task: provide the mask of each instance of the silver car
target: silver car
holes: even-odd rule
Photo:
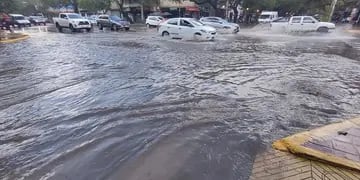
[[[219,17],[204,17],[200,19],[201,22],[206,25],[211,26],[223,32],[239,33],[240,27],[239,25],[235,23],[231,23],[226,20]]]

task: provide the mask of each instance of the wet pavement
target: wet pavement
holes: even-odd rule
[[[346,34],[334,34],[298,36],[266,34],[248,31],[235,35],[223,35],[213,42],[198,42],[162,39],[152,32],[97,32],[91,33],[31,33],[31,39],[13,44],[0,44],[0,179],[87,179],[157,179],[205,179],[209,180],[226,179],[249,179],[255,156],[270,146],[270,142],[293,133],[317,127],[346,118],[358,116],[360,107],[360,39]]]

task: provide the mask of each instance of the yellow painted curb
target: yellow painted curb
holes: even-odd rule
[[[268,149],[268,150],[264,152],[257,155],[253,164],[252,171],[249,179],[252,180],[360,180],[360,172],[346,168],[333,166],[333,165],[326,162],[322,162],[297,156],[288,152],[284,152],[272,149]]]
[[[21,41],[29,38],[31,36],[24,34],[21,35],[21,36],[17,38],[11,39],[0,40],[0,43],[13,43]]]
[[[333,136],[337,134],[341,131],[352,128],[359,128],[360,124],[360,118],[353,119],[338,123],[328,125],[323,127],[293,135],[280,140],[274,142],[272,146],[276,149],[282,151],[287,151],[292,153],[310,157],[320,160],[325,161],[342,166],[357,170],[360,170],[360,165],[359,161],[341,157],[327,152],[311,148],[305,146],[305,142],[306,143],[312,140],[322,140]]]

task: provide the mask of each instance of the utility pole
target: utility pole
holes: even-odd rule
[[[228,17],[229,13],[229,0],[226,0],[226,6],[225,4],[226,13],[225,17],[227,17],[224,19],[229,20],[229,15]]]
[[[330,22],[332,18],[334,12],[337,2],[337,0],[333,0],[331,6],[331,11],[329,16],[329,20],[328,21]]]

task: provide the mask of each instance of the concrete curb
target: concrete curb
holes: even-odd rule
[[[29,38],[31,36],[24,34],[20,34],[16,35],[18,37],[16,37],[8,39],[6,36],[7,39],[0,40],[0,43],[13,43],[21,41]]]

